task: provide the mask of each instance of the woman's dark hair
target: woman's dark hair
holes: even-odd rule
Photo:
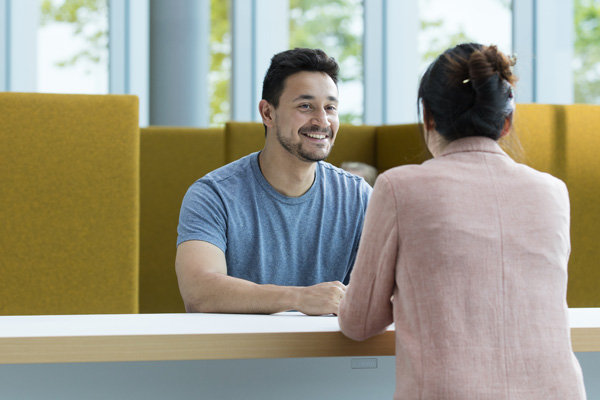
[[[270,103],[275,107],[278,107],[279,100],[284,88],[286,78],[298,72],[305,71],[323,72],[330,76],[336,85],[338,80],[339,66],[334,58],[328,56],[326,53],[319,49],[297,48],[281,52],[272,57],[270,66],[265,76],[263,83],[262,98]]]
[[[420,112],[421,102],[425,110],[427,119],[433,119],[436,129],[446,140],[451,141],[464,137],[481,136],[499,140],[506,117],[510,116],[514,108],[513,88],[516,78],[511,69],[516,61],[499,52],[496,46],[486,46],[470,43],[459,45],[444,52],[430,65],[421,79],[418,95],[418,107]]]

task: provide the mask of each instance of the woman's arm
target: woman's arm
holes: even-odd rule
[[[395,196],[391,186],[386,176],[382,175],[378,178],[368,206],[360,244],[356,260],[348,288],[340,304],[338,318],[341,330],[347,336],[355,340],[363,340],[383,332],[393,321],[391,298],[395,287],[395,270],[397,262],[399,244],[397,222],[398,221]]]

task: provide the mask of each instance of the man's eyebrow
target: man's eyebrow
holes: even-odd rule
[[[313,100],[315,97],[311,95],[305,94],[299,96],[294,99],[293,98],[293,102],[295,102],[301,100]]]
[[[304,94],[293,99],[293,103],[294,102],[301,100],[313,100],[316,98],[312,95]],[[333,96],[329,96],[326,98],[330,101],[338,102],[338,101],[337,97]]]

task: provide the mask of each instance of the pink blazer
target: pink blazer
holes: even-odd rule
[[[368,207],[359,250],[349,286],[339,308],[339,322],[342,332],[350,338],[362,340],[382,332],[393,322],[396,330],[396,399],[558,399],[586,399],[581,369],[572,351],[566,299],[567,267],[570,250],[570,209],[567,189],[562,181],[513,161],[492,139],[472,137],[451,142],[441,155],[420,165],[401,166],[388,171],[378,178]]]

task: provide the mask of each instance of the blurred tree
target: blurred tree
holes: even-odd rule
[[[339,82],[362,82],[363,66],[362,54],[363,32],[362,0],[290,0],[290,48],[302,47],[309,48],[320,48],[337,60],[340,65]],[[362,115],[355,112],[341,112],[340,121],[348,123],[358,124],[362,123]]]
[[[468,43],[474,41],[464,32],[464,28],[461,26],[458,31],[453,33],[448,36],[445,33],[443,20],[431,20],[421,19],[421,31],[432,37],[429,41],[425,51],[421,56],[422,71],[442,53],[446,50],[461,43]]]
[[[230,88],[229,84],[231,77],[231,29],[228,15],[229,7],[229,2],[221,0],[211,0],[210,56],[209,87],[210,111],[210,122],[211,126],[221,126],[230,119],[230,103],[229,98]]]
[[[473,39],[466,34],[463,27],[459,26],[457,31],[449,34],[446,26],[444,20],[440,19],[432,20],[425,17],[427,9],[432,6],[430,0],[419,0],[419,5],[421,21],[420,22],[420,41],[425,42],[425,46],[418,46],[423,49],[420,55],[420,70],[423,74],[426,68],[444,51],[461,43],[473,42]],[[510,3],[512,0],[497,0],[503,3]]]
[[[83,61],[83,62],[98,63],[103,62],[108,55],[108,0],[42,0],[41,5],[41,10],[40,25],[43,26],[51,22],[59,22],[71,24],[74,29],[74,36],[81,36],[88,44],[85,49],[81,50],[68,59],[57,63],[57,65],[62,67],[71,66]],[[98,23],[104,19],[106,23]]]
[[[448,35],[447,29],[444,25],[445,21],[441,19],[433,20],[428,20],[422,16],[426,13],[421,13],[421,32],[424,32],[428,41],[426,49],[421,55],[422,71],[444,51],[461,43],[475,42],[474,39],[465,33],[464,27],[459,26],[458,30]],[[513,0],[496,0],[497,3],[508,10],[512,10],[512,4]],[[431,6],[431,0],[419,0],[419,7],[424,10]]]
[[[574,98],[576,103],[600,103],[600,1],[596,0],[574,0],[574,24],[575,32],[574,55],[573,65],[574,69],[574,84],[575,88]]]

